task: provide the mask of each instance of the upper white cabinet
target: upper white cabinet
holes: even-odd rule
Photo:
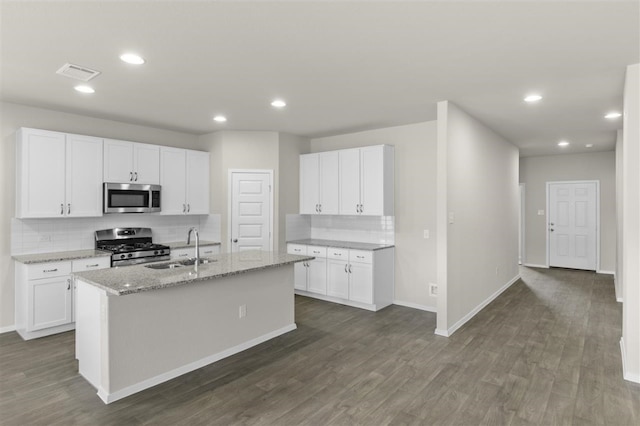
[[[104,182],[125,183],[156,184],[160,184],[160,147],[156,145],[147,144],[116,140],[104,139]]]
[[[381,216],[390,216],[394,214],[394,147],[387,145],[367,147],[300,155],[300,214],[360,215]]]
[[[311,154],[305,154],[300,156],[300,214],[339,214],[339,198],[338,151],[327,152]]]
[[[389,216],[394,215],[394,182],[393,178],[394,168],[394,152],[393,147],[386,145],[375,146],[344,150],[339,151],[340,214],[352,215]]]
[[[35,129],[23,128],[17,132],[17,187],[16,218],[76,217],[102,216],[102,193],[103,139]]]
[[[162,188],[162,207],[161,214],[167,215],[186,214],[209,214],[209,190],[210,186],[209,179],[209,153],[205,152],[166,147],[160,147],[160,184]]]

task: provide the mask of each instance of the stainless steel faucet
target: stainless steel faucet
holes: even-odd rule
[[[193,232],[195,236],[195,256],[194,267],[197,273],[198,267],[199,263],[200,265],[199,246],[199,236],[197,228],[193,227],[189,229],[187,238],[187,242],[188,246],[190,244],[191,234]]]

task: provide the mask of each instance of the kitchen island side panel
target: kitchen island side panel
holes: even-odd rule
[[[101,398],[108,403],[206,365],[296,328],[294,318],[293,264],[225,277],[188,285],[121,296],[104,296],[101,331],[103,335],[101,352],[103,359],[101,384],[97,387]],[[246,315],[240,319],[240,306],[246,306]]]

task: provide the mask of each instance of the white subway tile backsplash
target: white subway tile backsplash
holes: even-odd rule
[[[154,241],[161,243],[186,239],[187,232],[190,227],[198,227],[202,239],[213,241],[220,241],[220,229],[221,219],[219,214],[204,216],[171,216],[149,215],[108,215],[97,218],[32,219],[11,219],[11,253],[14,255],[85,249],[92,249],[95,245],[95,238],[94,234],[96,230],[120,227],[152,227]]]
[[[395,218],[391,216],[383,217],[359,216],[286,215],[286,237],[287,241],[310,238],[383,244],[395,244]]]

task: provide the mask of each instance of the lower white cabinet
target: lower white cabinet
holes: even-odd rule
[[[394,291],[394,251],[393,247],[373,251],[326,247],[309,246],[298,244],[288,244],[288,253],[315,256],[315,261],[297,263],[294,268],[294,277],[296,293],[303,295],[375,311],[383,308],[393,303]]]
[[[16,295],[15,314],[16,329],[23,339],[27,340],[75,329],[74,285],[71,273],[80,271],[110,267],[110,257],[105,257],[78,260],[32,264],[15,263],[15,291]]]
[[[192,246],[183,248],[172,249],[170,254],[171,260],[183,260],[189,258],[195,257],[195,246]],[[200,247],[200,257],[207,257],[215,255],[220,253],[220,245],[208,245]]]

